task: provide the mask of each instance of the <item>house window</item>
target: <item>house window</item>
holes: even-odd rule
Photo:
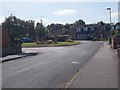
[[[95,30],[97,30],[96,26],[94,29]]]
[[[90,30],[90,28],[87,29]]]
[[[120,30],[120,26],[116,26],[117,31],[119,28]]]
[[[83,28],[81,28],[81,31],[83,31]]]
[[[82,30],[80,28],[76,28],[76,32],[80,32]]]
[[[94,31],[95,29],[96,28],[91,28],[91,31]]]
[[[88,28],[84,28],[84,31],[88,31]]]

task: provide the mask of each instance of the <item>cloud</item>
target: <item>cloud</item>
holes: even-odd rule
[[[59,16],[63,16],[76,13],[78,12],[76,10],[68,9],[63,9],[65,10],[56,11],[58,12],[54,12],[52,13]]]
[[[117,18],[118,16],[118,12],[114,12],[111,14],[113,18]]]
[[[43,25],[45,25],[45,26],[51,23],[51,20],[47,19],[43,17],[42,16]],[[37,23],[38,22],[42,21],[40,20],[42,19],[37,19],[35,21],[35,26]]]

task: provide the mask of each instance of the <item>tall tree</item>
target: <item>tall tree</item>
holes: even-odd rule
[[[34,33],[34,21],[30,20],[29,21],[25,21],[20,19],[15,16],[12,15],[12,14],[7,18],[6,18],[4,22],[3,21],[2,26],[4,31],[4,28],[8,29],[9,35],[9,39],[11,43],[13,43],[17,40],[19,40],[23,37],[26,36],[27,33],[30,37],[33,37]]]
[[[45,33],[45,28],[42,23],[39,23],[39,21],[36,25],[35,29],[36,35],[36,40],[39,41],[43,41],[43,40],[45,37],[46,31]]]

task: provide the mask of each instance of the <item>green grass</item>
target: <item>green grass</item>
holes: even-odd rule
[[[22,46],[25,47],[44,47],[57,46],[64,46],[77,45],[81,43],[79,42],[73,41],[75,42],[59,42],[56,44],[36,44],[35,42],[29,43],[23,43]]]

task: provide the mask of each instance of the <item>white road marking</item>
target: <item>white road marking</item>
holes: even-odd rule
[[[78,62],[72,61],[73,64],[80,64],[80,62]]]

